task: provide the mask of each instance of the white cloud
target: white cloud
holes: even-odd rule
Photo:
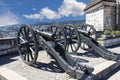
[[[83,11],[86,6],[86,4],[82,2],[77,2],[77,0],[64,0],[64,1],[60,8],[58,9],[60,14],[63,16],[67,16],[67,17],[71,15],[74,16],[80,16],[84,14],[84,12]]]
[[[5,10],[7,10],[6,4],[1,1],[0,2],[0,13]]]
[[[26,18],[31,19],[41,19],[43,17],[39,14],[37,14],[25,15],[26,14],[22,15]]]
[[[54,11],[50,9],[47,7],[45,8],[43,8],[40,13],[41,14],[43,18],[52,19],[56,19],[60,18],[60,15]]]
[[[47,7],[42,9],[41,9],[40,13],[36,14],[26,15],[22,15],[26,18],[31,19],[41,19],[45,18],[50,19],[55,19],[60,18],[60,14],[59,16],[55,11],[53,11]]]
[[[4,6],[4,3],[0,1],[0,7]]]
[[[0,1],[0,26],[10,25],[17,24],[21,23],[21,21],[19,17],[12,12],[10,10],[4,2]]]
[[[11,25],[15,24],[19,24],[20,23],[20,19],[14,14],[10,12],[7,13],[2,15],[0,15],[0,26]]]
[[[62,4],[58,9],[58,12],[56,12],[52,10],[47,7],[46,7],[42,9],[41,10],[39,13],[28,15],[23,15],[25,18],[30,19],[45,19],[43,18],[52,19],[58,19],[65,16],[67,17],[70,16],[75,16],[73,17],[78,16],[80,16],[84,14],[83,10],[86,6],[86,4],[82,2],[78,2],[77,0],[64,0]]]
[[[36,8],[32,8],[33,11],[36,11]]]

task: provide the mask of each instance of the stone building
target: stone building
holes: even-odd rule
[[[92,0],[91,1],[84,10],[86,13],[86,23],[89,24],[93,25],[96,29],[98,31],[104,31],[106,29],[111,29],[109,30],[117,29],[119,28],[120,30],[120,0],[116,1],[118,0]],[[118,5],[116,4],[118,3]]]

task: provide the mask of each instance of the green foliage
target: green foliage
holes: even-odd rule
[[[116,34],[116,31],[112,31],[111,34],[114,35]]]
[[[116,34],[120,34],[120,31],[116,31]]]
[[[104,33],[104,35],[111,35],[111,32],[109,30],[105,30]]]
[[[39,28],[40,32],[41,30],[45,30],[45,27],[44,26],[40,26]]]

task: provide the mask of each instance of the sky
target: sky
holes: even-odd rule
[[[0,0],[0,26],[10,25],[17,24],[21,24],[28,23],[26,24],[33,23],[41,21],[55,21],[72,20],[85,20],[85,12],[83,11],[84,9],[90,1],[91,0]]]

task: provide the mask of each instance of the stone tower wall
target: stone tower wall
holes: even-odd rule
[[[119,1],[119,24],[118,27],[120,31],[120,0]]]
[[[94,28],[98,31],[103,31],[104,29],[104,14],[103,16],[104,12],[104,10],[101,6],[100,8],[95,9],[97,10],[92,10],[86,14],[86,23],[94,26]]]
[[[114,6],[104,6],[104,29],[110,29],[111,30],[115,29],[116,23],[116,15],[115,14],[116,10]]]
[[[89,24],[93,25],[97,31],[104,31],[105,29],[114,30],[116,27],[116,4],[111,2],[103,2],[99,3],[99,4],[92,7],[86,11],[86,23]],[[119,15],[119,26],[120,24],[120,13]]]

